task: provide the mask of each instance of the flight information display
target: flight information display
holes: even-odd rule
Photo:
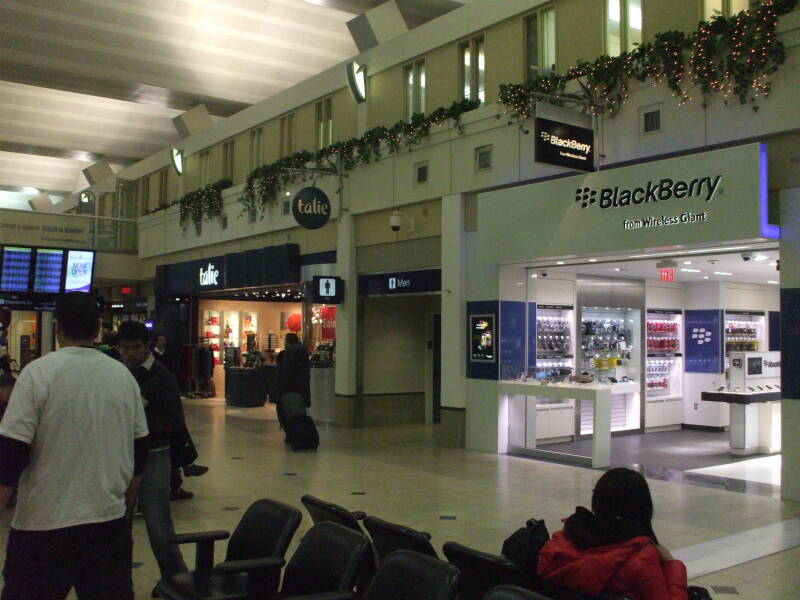
[[[64,291],[67,292],[90,292],[92,283],[93,271],[95,254],[93,251],[73,250],[67,250],[67,262]]]
[[[33,291],[36,293],[57,294],[61,292],[61,278],[64,254],[64,250],[60,249],[37,249],[36,254]]]
[[[0,291],[5,292],[28,292],[33,248],[27,247],[5,246],[3,250],[2,271],[0,275]]]

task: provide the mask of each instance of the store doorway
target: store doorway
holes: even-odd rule
[[[536,356],[527,364],[530,375],[542,378],[569,369],[575,374],[590,374],[596,382],[612,385],[612,465],[632,466],[655,476],[698,480],[728,488],[747,485],[747,461],[774,455],[780,447],[780,427],[770,426],[774,436],[764,445],[753,443],[741,450],[731,442],[739,426],[739,411],[727,402],[703,400],[703,392],[734,390],[771,391],[779,398],[779,367],[744,383],[735,378],[749,359],[780,366],[780,337],[779,252],[773,243],[727,249],[701,249],[541,262],[527,266],[528,303],[536,303]],[[527,426],[537,428],[525,437],[527,446],[580,456],[591,455],[591,403],[538,398],[532,404],[529,397]],[[779,420],[779,402],[764,402],[772,405],[770,418]],[[780,472],[779,460],[768,460],[770,470]]]

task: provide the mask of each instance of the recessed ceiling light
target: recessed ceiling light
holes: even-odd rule
[[[622,270],[621,268],[617,267],[613,269],[613,270],[617,272],[621,272]]]
[[[769,265],[770,266],[776,267],[779,264],[776,262],[770,262]]]
[[[724,276],[732,276],[733,274],[729,272],[714,272],[715,275]]]
[[[563,265],[566,263],[563,261],[557,261],[556,265]]]
[[[701,271],[700,269],[682,268],[681,271],[683,272],[696,273],[700,273]]]
[[[684,261],[683,264],[686,265],[691,265],[692,263],[692,261]]]
[[[710,279],[710,277],[708,276],[704,276],[703,279]]]
[[[592,263],[597,262],[597,259],[590,259],[587,261]]]
[[[775,281],[771,280],[767,282],[770,284],[779,285],[780,283],[779,281]]]
[[[758,255],[754,257],[754,261],[757,262],[762,262],[767,260],[770,258],[767,256],[762,255]]]
[[[538,274],[534,273],[532,275],[531,273],[531,278],[537,278],[538,276]]]

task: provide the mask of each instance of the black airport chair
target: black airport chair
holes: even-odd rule
[[[504,585],[495,588],[489,591],[483,598],[483,600],[553,600],[553,599],[529,590],[524,589],[516,586]]]
[[[425,555],[437,558],[437,554],[430,542],[430,534],[397,524],[391,523],[373,516],[366,516],[363,521],[364,526],[369,533],[374,545],[380,564],[393,552],[399,550],[410,550]]]
[[[302,539],[285,569],[281,590],[276,598],[304,598],[313,599],[354,598],[353,592],[360,569],[365,557],[371,552],[369,540],[364,534],[353,531],[339,524],[330,522],[323,522],[314,525]]]
[[[307,494],[301,497],[301,501],[309,513],[314,523],[331,522],[337,523],[352,530],[367,535],[359,522],[365,518],[365,513],[361,511],[351,511],[339,505],[325,501],[311,495]],[[365,558],[358,580],[357,586],[360,591],[364,590],[374,574],[378,563],[378,558],[374,547],[370,543],[370,551]]]
[[[494,588],[501,585],[510,585],[522,587],[530,587],[529,579],[522,571],[519,566],[502,556],[485,553],[462,545],[455,542],[446,542],[443,547],[443,551],[449,562],[457,567],[461,574],[459,581],[459,600],[482,600],[485,594]]]
[[[435,558],[407,550],[398,550],[389,555],[381,565],[361,600],[452,600],[456,597],[459,575],[458,569],[452,565]]]
[[[158,589],[162,597],[172,600],[214,600],[218,599],[233,600],[272,597],[277,590],[285,553],[302,519],[300,511],[293,507],[274,500],[262,499],[256,501],[248,508],[230,538],[225,561],[214,567],[214,541],[228,538],[230,534],[226,531],[214,531],[174,535],[171,541],[178,544],[196,543],[196,562],[194,571],[184,572],[159,582]]]

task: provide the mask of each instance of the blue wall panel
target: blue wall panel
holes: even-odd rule
[[[782,354],[781,361],[783,366],[781,370],[782,376],[782,397],[790,399],[800,399],[800,354],[800,288],[781,289],[781,313],[783,317],[781,321],[781,350]]]
[[[525,370],[525,361],[526,319],[525,302],[515,301],[500,301],[500,379],[515,379]]]
[[[697,373],[722,373],[724,368],[723,312],[719,310],[686,310],[685,315],[685,352],[686,372]]]

